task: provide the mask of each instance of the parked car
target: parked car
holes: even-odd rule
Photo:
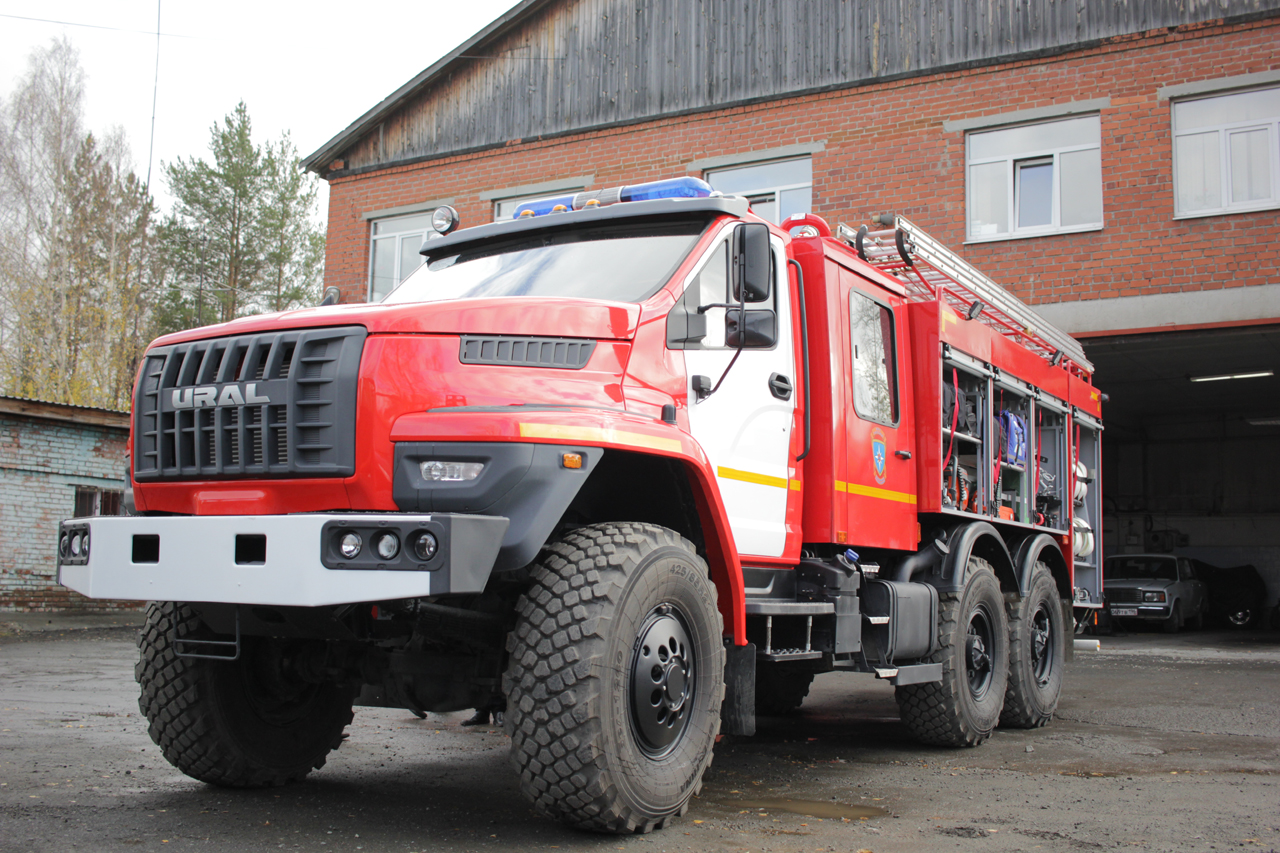
[[[1246,628],[1262,623],[1267,592],[1265,582],[1253,564],[1231,567],[1217,567],[1198,560],[1192,560],[1193,567],[1200,578],[1207,585],[1209,605],[1207,614],[1210,624],[1221,625],[1234,628]]]
[[[1201,628],[1208,605],[1207,586],[1198,576],[1190,560],[1165,554],[1112,555],[1104,563],[1104,598],[1111,618],[1136,619],[1161,622],[1164,630],[1169,633],[1177,632],[1184,624],[1192,628]]]

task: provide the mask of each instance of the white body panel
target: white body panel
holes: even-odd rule
[[[331,570],[321,563],[321,531],[326,522],[376,522],[379,516],[319,514],[251,516],[99,517],[70,520],[90,527],[90,548],[88,564],[60,566],[59,582],[91,598],[232,603],[289,606],[315,606],[427,596],[445,591],[460,592],[480,591],[447,587],[449,566],[437,572],[392,570]],[[266,560],[261,564],[239,565],[235,559],[235,541],[237,534],[255,534],[267,536]],[[158,563],[132,563],[134,534],[155,534],[161,537]],[[507,519],[494,519],[497,536],[487,535],[483,548],[492,547],[486,563],[491,567],[499,549]],[[386,515],[395,522],[428,521],[432,516]],[[468,559],[485,561],[485,556],[472,553]]]
[[[788,269],[780,240],[770,240],[777,261],[773,303],[748,304],[748,309],[774,307],[778,316],[778,343],[771,349],[744,349],[716,392],[700,402],[691,386],[688,393],[691,430],[712,463],[739,554],[781,557],[785,548],[787,496],[794,470],[790,452],[796,394],[786,401],[773,396],[768,384],[771,374],[779,373],[798,386],[793,349]],[[710,348],[684,350],[686,369],[691,384],[693,375],[707,375],[713,384],[721,380],[736,350],[723,348],[725,309],[707,311]],[[719,243],[708,251],[691,281],[716,257]]]

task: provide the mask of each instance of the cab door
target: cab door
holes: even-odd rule
[[[903,378],[908,377],[905,299],[841,267],[841,292],[844,297],[845,333],[845,477],[837,482],[837,489],[846,491],[846,525],[848,542],[857,545],[915,550],[919,541],[914,450],[913,409],[909,392],[903,388]]]
[[[726,344],[726,308],[706,308],[707,335],[699,341],[684,345],[691,431],[711,460],[739,554],[782,557],[786,546],[789,495],[795,482],[790,450],[795,405],[795,364],[786,259],[780,239],[770,238],[772,291],[765,302],[747,303],[747,309],[775,311],[776,341],[770,346],[747,346],[741,349]],[[737,302],[731,286],[735,267],[733,229],[729,227],[705,254],[696,272],[687,280],[684,301],[687,311],[696,312],[698,307]],[[709,396],[699,397],[695,381],[720,386]]]

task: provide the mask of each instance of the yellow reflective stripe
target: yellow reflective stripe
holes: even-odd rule
[[[562,441],[586,441],[630,445],[679,453],[683,444],[677,439],[666,438],[606,428],[521,422],[518,427],[521,437],[547,439]]]
[[[790,480],[790,490],[800,491],[802,487],[800,481],[796,480]]]
[[[836,480],[835,485],[837,491],[864,496],[912,504],[917,504],[917,495],[857,484],[847,483]]]
[[[717,467],[717,477],[786,489],[789,487],[788,479],[725,467]]]

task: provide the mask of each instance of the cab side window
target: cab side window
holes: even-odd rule
[[[728,272],[729,254],[728,242],[722,240],[686,290],[686,299],[688,310],[695,311],[699,305],[722,304],[729,301],[729,276]],[[721,348],[725,346],[725,308],[713,308],[707,310],[707,335],[701,342],[703,348]]]
[[[896,378],[896,360],[893,315],[890,309],[856,290],[852,290],[850,298],[850,322],[853,398],[855,411],[862,419],[888,425],[896,425],[898,418],[898,392]]]

